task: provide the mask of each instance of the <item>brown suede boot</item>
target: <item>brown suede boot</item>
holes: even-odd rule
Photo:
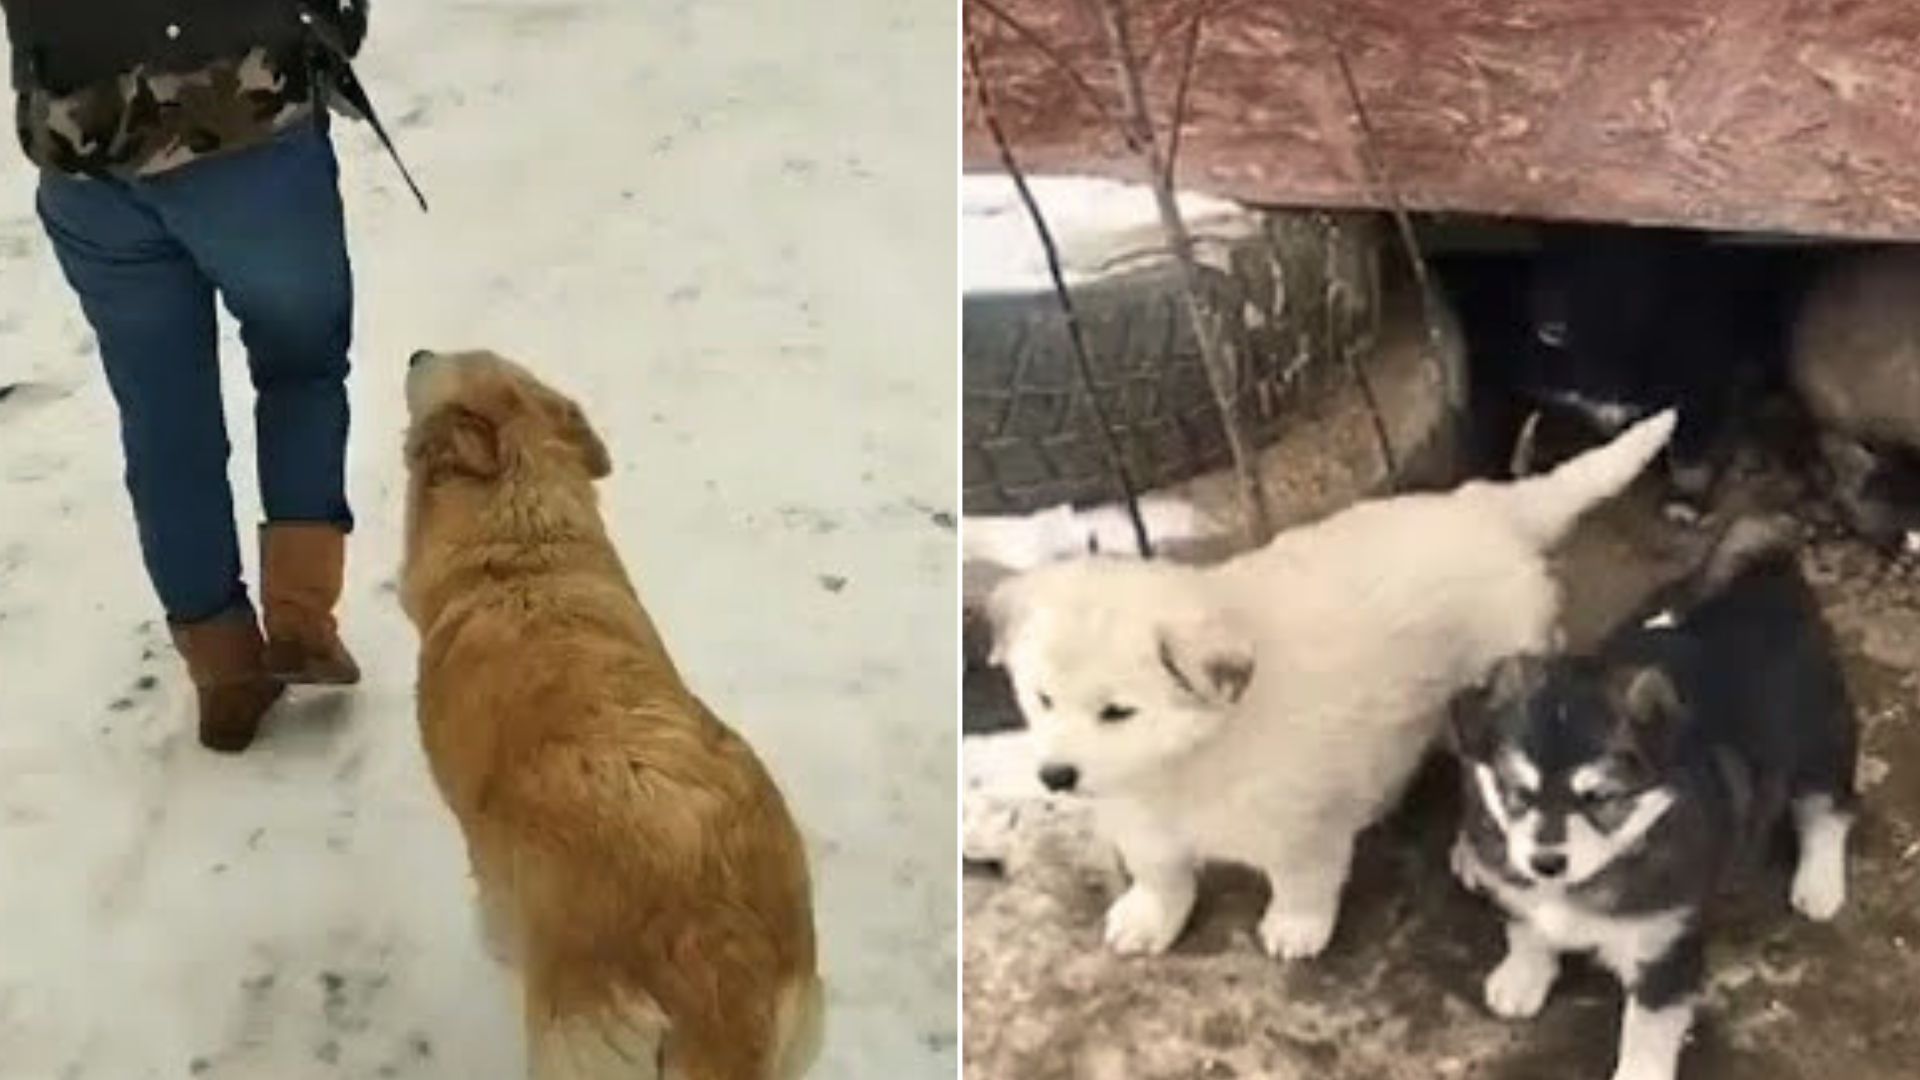
[[[263,715],[284,690],[282,682],[269,676],[264,665],[264,644],[252,610],[241,606],[222,614],[193,624],[170,624],[173,641],[197,690],[200,744],[218,752],[235,753],[246,749],[256,736]]]
[[[260,533],[263,619],[267,639],[266,664],[272,675],[292,684],[345,685],[359,682],[358,666],[339,638],[333,612],[343,589],[345,532],[335,525],[320,523],[277,523],[263,526]]]

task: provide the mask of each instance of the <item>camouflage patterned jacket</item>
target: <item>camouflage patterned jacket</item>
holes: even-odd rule
[[[28,157],[41,166],[65,173],[151,176],[204,157],[257,144],[312,116],[311,76],[302,54],[285,55],[258,46],[241,58],[213,61],[196,71],[180,74],[147,71],[144,67],[64,95],[36,86],[21,91],[17,114],[19,139]]]
[[[42,167],[71,174],[129,177],[155,175],[203,158],[259,144],[312,117],[320,101],[309,39],[291,0],[0,0],[7,13],[13,56],[18,139],[29,158]],[[358,14],[363,33],[366,0],[328,0]]]

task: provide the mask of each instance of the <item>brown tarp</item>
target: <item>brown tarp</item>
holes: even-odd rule
[[[1163,135],[1179,74],[1184,26],[1205,9],[1179,156],[1180,186],[1261,204],[1384,207],[1388,183],[1409,208],[1826,235],[1920,239],[1920,0],[1228,0],[1126,0],[1138,47],[1148,54],[1147,92]],[[1116,83],[1095,0],[988,0],[1054,50],[1051,58],[976,0],[966,0],[966,24],[981,47],[983,71],[1023,168],[1139,179],[1140,169],[1101,110],[1118,114]],[[999,168],[967,80],[964,159],[971,170]],[[1356,113],[1335,56],[1345,55],[1375,134],[1370,171]],[[1061,69],[1075,69],[1104,104],[1098,107]]]

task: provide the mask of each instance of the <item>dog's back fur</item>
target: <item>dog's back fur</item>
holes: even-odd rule
[[[1260,689],[1284,697],[1249,701],[1256,709],[1277,705],[1296,718],[1321,710],[1304,708],[1307,701],[1351,702],[1358,714],[1426,723],[1460,687],[1484,676],[1488,665],[1516,648],[1549,648],[1557,638],[1560,597],[1543,558],[1587,511],[1626,488],[1662,448],[1674,428],[1674,414],[1666,412],[1635,425],[1611,442],[1539,476],[1511,483],[1473,482],[1447,493],[1421,494],[1364,503],[1315,525],[1284,534],[1262,550],[1243,556],[1210,575],[1217,603],[1227,606],[1257,604],[1263,638],[1255,651],[1277,662]],[[1422,745],[1416,739],[1395,749],[1393,770],[1411,769]]]
[[[1854,705],[1838,659],[1838,649],[1814,591],[1801,573],[1789,529],[1779,521],[1743,517],[1730,527],[1704,562],[1659,609],[1618,629],[1599,649],[1601,664],[1614,667],[1641,665],[1659,668],[1678,686],[1688,706],[1688,719],[1677,738],[1676,753],[1691,754],[1697,772],[1717,754],[1733,755],[1755,776],[1753,805],[1741,805],[1740,837],[1763,843],[1791,799],[1812,792],[1828,797],[1837,809],[1848,810],[1854,801],[1853,776],[1858,731]]]
[[[605,453],[575,407],[509,365],[485,357],[465,361],[444,407],[417,412],[408,450],[412,468],[403,602],[421,634],[419,693],[423,739],[435,779],[465,832],[490,936],[524,971],[532,1075],[539,1080],[608,1080],[656,1075],[681,1080],[782,1080],[802,1074],[818,1046],[822,1022],[808,870],[802,842],[775,785],[748,746],[685,687],[603,529],[591,481],[606,472]]]

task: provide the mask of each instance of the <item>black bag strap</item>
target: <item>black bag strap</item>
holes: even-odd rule
[[[428,204],[380,119],[351,62],[351,50],[335,21],[317,11],[305,0],[296,0],[300,15],[319,51],[318,66],[344,100],[367,121],[395,164],[423,212],[428,212]]]

